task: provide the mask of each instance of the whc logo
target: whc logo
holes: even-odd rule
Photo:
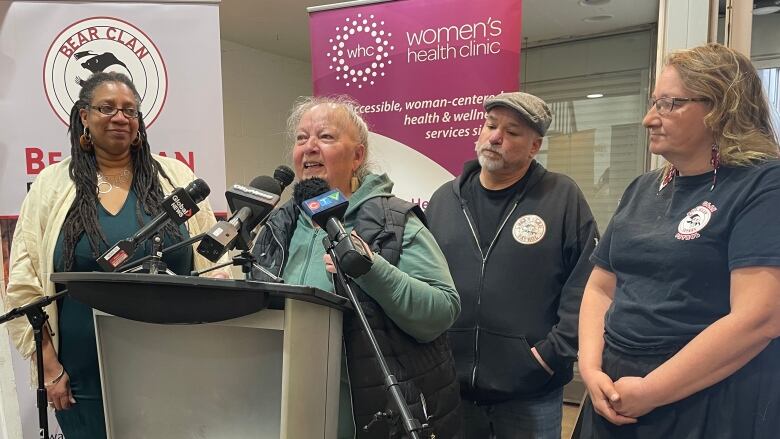
[[[335,35],[327,40],[330,50],[326,52],[326,56],[329,60],[329,69],[336,72],[336,80],[341,82],[347,87],[356,87],[360,89],[373,85],[381,78],[385,76],[384,70],[393,62],[388,57],[395,48],[391,43],[392,33],[384,31],[385,22],[376,18],[373,14],[368,16],[358,13],[354,18],[346,17],[344,24],[335,27]]]

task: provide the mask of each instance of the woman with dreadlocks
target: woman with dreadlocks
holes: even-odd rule
[[[161,211],[161,200],[175,187],[185,186],[196,177],[182,162],[151,154],[140,106],[140,97],[134,85],[126,76],[116,73],[95,73],[84,83],[70,114],[71,157],[43,170],[33,184],[22,206],[13,241],[7,299],[9,307],[21,306],[41,296],[55,294],[55,286],[49,279],[51,272],[74,271],[100,271],[95,259],[112,244],[131,235]],[[67,439],[106,437],[92,309],[67,297],[45,309],[50,318],[43,345],[43,367],[49,405],[54,410]],[[192,220],[180,226],[169,224],[162,230],[165,247],[207,230],[215,221],[209,203],[205,200]],[[162,257],[169,268],[180,275],[211,265],[189,246]],[[35,349],[31,327],[22,318],[9,323],[9,330],[21,354],[32,359]],[[147,246],[136,253],[139,258],[151,248]]]

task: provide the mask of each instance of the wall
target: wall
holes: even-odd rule
[[[309,63],[268,53],[226,40],[222,40],[222,62],[226,167],[227,184],[247,184],[257,175],[271,175],[276,166],[290,163],[288,143],[284,134],[285,123],[289,110],[297,97],[311,94],[311,69]]]

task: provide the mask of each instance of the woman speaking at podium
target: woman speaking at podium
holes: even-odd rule
[[[379,342],[392,373],[396,376],[413,415],[424,424],[426,415],[432,416],[432,432],[440,439],[453,438],[459,427],[459,392],[451,353],[445,333],[459,314],[460,302],[444,257],[429,231],[412,211],[412,205],[391,196],[392,183],[386,175],[371,174],[367,169],[368,127],[356,110],[356,104],[342,97],[316,97],[299,100],[288,120],[288,131],[294,141],[292,152],[294,169],[299,180],[317,177],[324,179],[332,189],[338,189],[350,202],[343,221],[347,230],[355,230],[373,252],[371,270],[354,280],[360,291],[356,292]],[[327,291],[334,291],[331,275],[326,269],[325,250],[321,242],[326,235],[292,200],[271,214],[252,251],[260,264],[289,283],[310,285]],[[366,431],[362,428],[369,423],[373,414],[391,407],[382,377],[367,337],[356,316],[349,314],[344,317],[344,345],[347,359],[342,364],[338,438],[395,438],[386,422],[376,422]],[[388,211],[382,206],[394,206],[395,221],[388,221]]]
[[[176,187],[184,187],[195,178],[191,170],[179,161],[151,154],[140,107],[141,99],[133,83],[124,75],[117,73],[95,73],[84,83],[70,114],[71,157],[43,170],[32,185],[22,205],[11,249],[7,304],[8,308],[24,305],[41,296],[55,294],[55,286],[49,279],[51,273],[67,271],[82,272],[101,271],[96,260],[111,244],[133,235],[140,227],[160,212],[164,195]],[[43,367],[49,405],[53,410],[67,439],[97,439],[106,435],[92,308],[66,297],[46,308],[49,319],[43,342]],[[163,229],[164,247],[208,230],[215,220],[208,202],[204,201],[191,221],[180,226],[169,224]],[[204,269],[211,264],[187,246],[163,257],[169,269],[179,274],[187,274],[193,269]],[[26,319],[17,319],[9,323],[9,331],[20,353],[26,358],[34,358],[35,348],[32,329]],[[136,257],[142,257],[152,247],[145,245],[136,252]]]

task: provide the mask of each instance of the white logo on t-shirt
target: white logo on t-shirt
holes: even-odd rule
[[[678,225],[678,233],[675,234],[675,238],[679,240],[690,240],[695,239],[701,236],[699,232],[708,224],[713,214],[717,209],[713,204],[705,200],[701,205],[695,207],[687,212],[686,216],[682,219]]]

